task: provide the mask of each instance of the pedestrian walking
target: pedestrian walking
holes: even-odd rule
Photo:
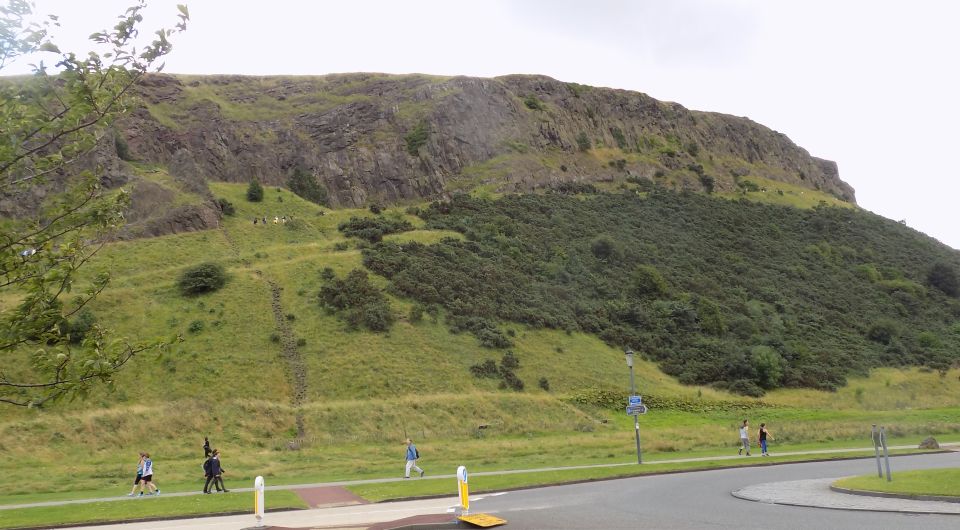
[[[212,493],[210,489],[211,482],[218,492],[228,492],[224,484],[222,476],[225,471],[222,466],[220,460],[220,453],[218,449],[214,449],[211,456],[204,464],[204,469],[206,476],[206,480],[203,493],[208,494]]]
[[[745,449],[747,456],[750,456],[750,443],[748,431],[748,420],[744,419],[739,431],[741,446],[738,452],[739,455],[742,455]]]
[[[153,477],[153,463],[149,453],[143,452],[143,473],[142,477],[143,485],[141,488],[140,496],[144,495],[143,489],[146,488],[148,495],[154,494],[155,495],[160,495],[160,489],[155,484],[152,479]]]
[[[131,491],[127,496],[134,496],[136,490],[139,485],[141,489],[141,494],[143,489],[142,483],[143,471],[144,457],[143,452],[139,453],[139,458],[137,466],[137,473]]]
[[[774,438],[770,432],[765,428],[765,423],[761,423],[759,428],[758,441],[762,451],[761,456],[769,456],[767,447],[767,443],[768,439],[773,440]]]
[[[205,458],[209,458],[211,454],[211,448],[210,443],[208,439],[208,437],[204,437],[204,442],[203,447],[205,455],[204,456]]]
[[[405,479],[409,479],[411,469],[419,473],[420,477],[424,476],[425,472],[417,465],[417,461],[420,457],[419,452],[411,439],[407,438],[405,442],[407,446],[406,454]]]

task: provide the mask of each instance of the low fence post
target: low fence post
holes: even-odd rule
[[[264,527],[263,521],[264,513],[264,480],[262,476],[257,476],[255,480],[254,491],[254,510],[256,521],[256,527],[260,528]]]
[[[468,476],[465,466],[459,466],[457,470],[458,493],[460,504],[459,508],[461,517],[469,514],[469,499]]]

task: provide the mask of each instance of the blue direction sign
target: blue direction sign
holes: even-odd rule
[[[633,406],[640,405],[642,402],[642,396],[638,395],[631,395],[628,399],[628,406]]]
[[[626,407],[626,413],[630,415],[646,414],[648,409],[645,405],[641,404],[636,404],[638,405],[633,405]]]

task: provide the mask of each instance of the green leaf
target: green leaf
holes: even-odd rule
[[[60,49],[54,44],[50,42],[45,42],[37,49],[40,51],[56,53],[61,53]]]
[[[189,14],[187,6],[183,4],[179,4],[178,3],[177,8],[183,16],[187,19],[189,19]]]

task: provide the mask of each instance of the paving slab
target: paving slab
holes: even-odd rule
[[[363,504],[368,504],[368,501],[357,495],[342,487],[312,487],[295,489],[294,492],[312,508],[318,508],[344,506]]]

